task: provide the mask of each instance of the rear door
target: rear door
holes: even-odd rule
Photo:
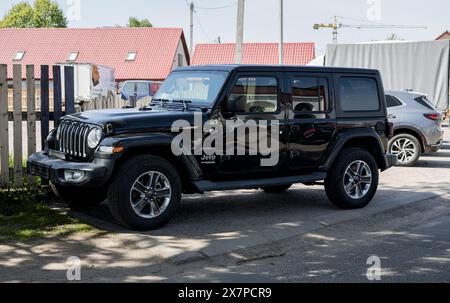
[[[336,129],[336,118],[333,111],[334,104],[333,87],[333,78],[331,74],[325,73],[290,72],[286,74],[286,83],[290,98],[288,115],[289,125],[288,161],[290,169],[300,173],[307,173],[307,171],[317,169],[328,147],[334,136]]]
[[[389,121],[395,124],[397,124],[402,121],[402,113],[404,110],[404,104],[396,97],[392,95],[386,94],[386,100],[388,116],[387,117]]]
[[[338,128],[340,132],[343,132],[357,128],[365,129],[370,128],[376,132],[386,149],[388,140],[387,137],[388,123],[385,96],[383,85],[380,76],[376,74],[362,74],[344,73],[335,75],[336,98],[337,102],[336,112],[338,119]]]

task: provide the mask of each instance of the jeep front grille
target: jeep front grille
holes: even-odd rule
[[[67,155],[75,157],[86,158],[88,154],[87,137],[92,127],[84,123],[72,121],[62,121],[60,125],[59,124],[58,134],[56,142],[56,149],[66,154]]]

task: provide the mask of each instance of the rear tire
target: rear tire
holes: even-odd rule
[[[403,167],[411,167],[416,165],[420,158],[421,154],[421,145],[419,141],[415,136],[408,134],[400,134],[392,138],[389,143],[388,148],[389,153],[396,155],[398,159],[396,166]]]
[[[141,155],[133,158],[122,164],[117,171],[108,191],[108,198],[109,208],[113,216],[119,224],[127,228],[142,231],[154,230],[163,226],[170,221],[174,215],[177,207],[181,201],[182,191],[181,181],[178,173],[174,167],[166,160],[157,156],[145,155]]]
[[[290,189],[292,185],[292,184],[290,185],[284,185],[268,187],[260,188],[265,192],[271,194],[277,194],[282,193]]]
[[[333,204],[342,209],[359,209],[368,205],[372,200],[377,190],[379,181],[379,168],[373,156],[366,150],[358,148],[345,148],[341,153],[332,166],[325,181],[325,185],[326,193],[329,199]]]
[[[51,184],[51,187],[54,193],[59,199],[68,204],[70,208],[76,209],[80,209],[89,207],[97,205],[101,203],[106,200],[107,194],[105,188],[85,188],[66,186],[55,184]]]

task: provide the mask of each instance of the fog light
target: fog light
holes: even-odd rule
[[[69,170],[65,170],[64,173],[65,181],[68,182],[73,183],[77,183],[81,181],[84,178],[85,174],[83,171],[77,171]]]

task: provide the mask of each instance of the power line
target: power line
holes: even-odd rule
[[[228,8],[233,7],[237,5],[237,2],[233,2],[233,3],[226,5],[215,7],[209,7],[197,6],[198,9],[209,10],[216,10]]]
[[[207,40],[211,40],[209,36],[203,26],[197,13],[194,11],[195,16],[198,23],[203,33],[207,39]]]
[[[193,12],[199,26],[204,35],[207,39],[207,40],[211,41],[210,37],[206,31],[200,20],[200,19],[196,10],[198,8],[196,5],[195,9],[196,8]],[[186,5],[189,7],[191,7],[191,3],[188,2],[188,0],[185,0]]]

